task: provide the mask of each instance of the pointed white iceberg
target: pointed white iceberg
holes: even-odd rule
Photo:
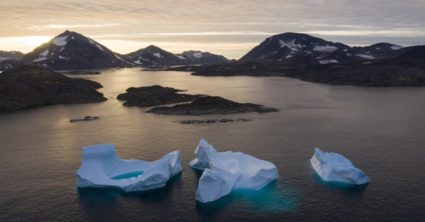
[[[354,185],[358,185],[367,184],[369,181],[369,179],[364,172],[354,166],[350,160],[339,154],[335,153],[324,152],[318,148],[315,148],[314,154],[310,161],[313,168],[322,179],[327,182],[334,182],[347,184]]]
[[[116,153],[115,146],[111,144],[101,144],[84,147],[82,148],[83,152],[82,163],[76,174],[77,178],[77,187],[84,188],[90,187],[99,188],[120,188],[126,192],[151,190],[165,186],[169,179],[182,171],[180,160],[180,151],[174,151],[169,153],[158,160],[150,162],[138,160],[123,160],[118,157]]]
[[[202,138],[195,150],[196,158],[189,163],[190,166],[195,169],[204,171],[200,179],[196,193],[196,199],[201,202],[205,203],[214,201],[228,194],[233,190],[238,189],[248,189],[257,190],[263,187],[272,181],[276,180],[278,176],[278,172],[276,167],[273,163],[259,159],[249,155],[239,152],[233,152],[229,151],[225,152],[217,152],[212,145],[209,144],[204,140]]]

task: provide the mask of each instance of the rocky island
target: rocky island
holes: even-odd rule
[[[249,103],[240,103],[225,99],[221,97],[215,96],[206,96],[197,98],[193,101],[191,103],[179,104],[172,106],[165,106],[155,107],[147,111],[153,113],[167,115],[202,115],[225,114],[230,114],[243,113],[254,112],[261,113],[274,112],[278,111],[277,109],[260,105]]]
[[[216,96],[199,95],[181,94],[182,90],[156,85],[152,86],[148,86],[135,88],[136,87],[131,87],[126,90],[127,92],[119,95],[117,99],[124,101],[124,106],[153,107],[146,112],[167,115],[202,115],[225,114],[229,114],[253,112],[263,113],[279,111],[277,109],[256,104],[248,103],[240,103]],[[164,106],[162,105],[176,104],[172,106]]]
[[[18,68],[6,71],[0,74],[0,112],[7,112],[45,105],[62,104],[75,104],[101,102],[107,100],[102,94],[96,90],[103,86],[96,82],[84,79],[70,78],[56,72],[46,69],[34,66],[23,66]]]
[[[168,87],[164,87],[157,85],[152,86],[138,87],[137,88],[133,87],[128,88],[125,93],[118,95],[117,100],[125,101],[123,105],[125,106],[129,106],[148,107],[162,105],[177,103],[186,102],[191,101],[200,96],[198,95],[193,95],[178,93],[185,90],[181,90]]]

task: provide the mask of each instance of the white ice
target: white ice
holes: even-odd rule
[[[327,182],[334,182],[347,184],[354,185],[358,185],[367,184],[369,181],[369,179],[364,172],[354,166],[350,160],[339,154],[335,153],[328,152],[324,152],[318,148],[315,148],[313,157],[309,160],[313,168],[322,179]]]
[[[68,36],[64,36],[60,37],[57,37],[53,39],[53,44],[55,44],[57,46],[65,46],[67,44],[67,40]]]
[[[319,63],[322,64],[328,64],[335,63],[339,63],[338,60],[332,59],[328,60],[319,60]]]
[[[160,53],[156,52],[152,54],[154,55],[154,56],[158,58],[162,58],[162,55]]]
[[[228,152],[217,152],[214,147],[204,140],[202,138],[195,150],[196,158],[189,163],[192,168],[204,171],[200,179],[196,193],[196,199],[201,202],[205,203],[214,201],[229,194],[232,190],[239,189],[246,189],[257,190],[263,187],[272,181],[276,180],[278,176],[278,172],[276,167],[273,163],[259,159],[244,153],[227,151]]]
[[[34,63],[44,61],[48,59],[45,57],[40,57],[35,59],[31,62],[36,62]]]
[[[404,47],[393,45],[395,46],[391,46],[391,49],[394,50],[398,50]]]
[[[46,50],[44,50],[41,54],[40,52],[40,56],[45,57],[48,55],[49,51],[47,48]]]
[[[116,153],[115,146],[111,144],[101,144],[97,145],[87,146],[82,148],[83,152],[82,162],[80,168],[76,171],[77,183],[77,187],[84,188],[92,187],[95,188],[120,188],[126,192],[151,190],[165,186],[168,180],[182,171],[180,160],[180,151],[174,151],[167,154],[160,159],[152,162],[137,160],[123,160],[118,157]]]
[[[356,54],[356,56],[366,59],[372,59],[370,60],[375,59],[375,57],[370,55],[362,54]]]
[[[199,59],[203,57],[203,54],[200,52],[194,52],[193,55],[194,57]]]
[[[295,40],[289,41],[291,42],[286,42],[282,40],[280,40],[279,43],[281,48],[286,47],[290,49],[292,51],[298,51],[299,49],[304,47],[304,45],[298,44],[295,43]]]
[[[326,46],[316,46],[312,49],[315,51],[320,52],[330,53],[336,51],[338,48],[334,46],[324,45]]]
[[[124,62],[126,62],[126,61],[116,54],[114,54],[115,57],[120,60]]]

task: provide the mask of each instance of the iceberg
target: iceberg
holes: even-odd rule
[[[361,185],[369,183],[369,179],[364,172],[354,166],[350,160],[341,155],[336,153],[324,152],[318,148],[315,148],[313,157],[309,160],[313,168],[321,178],[323,180],[326,182],[333,182],[346,184],[353,185]]]
[[[244,153],[227,151],[228,152],[217,152],[214,147],[204,140],[202,138],[195,150],[196,158],[189,163],[192,168],[198,170],[203,171],[202,175],[199,180],[198,187],[196,193],[196,199],[203,203],[211,202],[217,200],[222,197],[227,195],[236,189],[245,189],[256,190],[260,189],[269,183],[277,179],[278,173],[276,166],[272,163],[264,160],[259,159]]]
[[[118,157],[116,153],[115,146],[111,144],[99,144],[97,145],[87,146],[82,148],[83,152],[82,162],[80,168],[76,171],[77,183],[77,187],[82,188],[120,188],[126,192],[151,190],[164,187],[169,179],[182,171],[180,151],[179,150],[168,153],[160,159],[152,162],[137,160],[123,160]]]

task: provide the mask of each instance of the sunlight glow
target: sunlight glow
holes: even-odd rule
[[[12,51],[16,51],[27,52],[31,51],[35,48],[43,43],[47,42],[49,41],[51,37],[47,36],[16,36],[12,37],[0,37],[0,45],[2,50]]]

